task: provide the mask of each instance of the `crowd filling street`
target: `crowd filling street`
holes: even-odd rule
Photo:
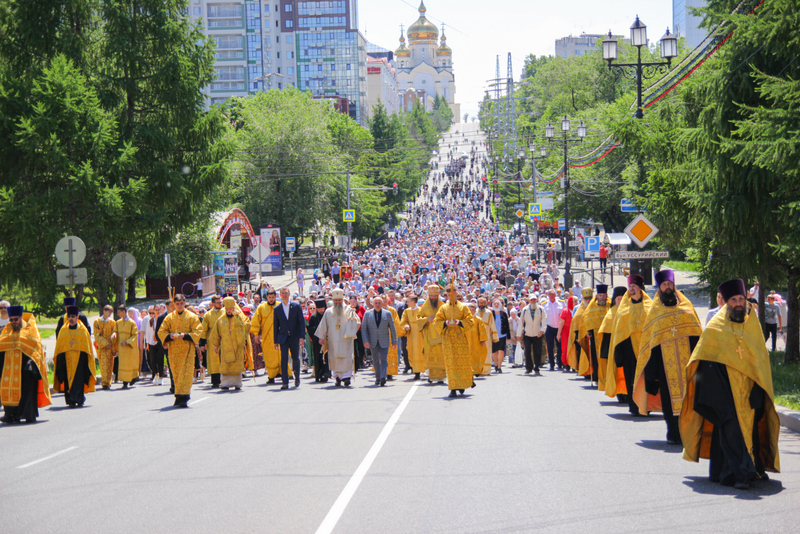
[[[187,408],[193,391],[201,389],[241,390],[243,377],[252,377],[280,390],[312,388],[332,381],[336,387],[384,386],[404,374],[432,387],[448,388],[447,399],[481,398],[479,378],[502,373],[572,373],[597,390],[598,401],[612,399],[625,406],[634,417],[664,417],[664,441],[682,449],[685,461],[709,460],[709,479],[744,490],[779,472],[778,423],[767,347],[752,298],[758,287],[748,289],[742,280],[731,279],[718,287],[718,305],[701,321],[688,297],[678,290],[672,270],[659,270],[649,294],[642,275],[629,275],[621,285],[563,286],[561,241],[543,247],[502,231],[493,219],[484,142],[455,132],[433,158],[428,179],[390,237],[369,249],[346,251],[333,258],[323,257],[314,272],[298,272],[296,289],[271,286],[265,278],[256,291],[213,296],[209,307],[190,304],[182,294],[144,310],[106,306],[92,325],[71,297],[64,300],[65,312],[58,325],[51,385],[35,317],[19,306],[0,303],[4,328],[0,337],[0,383],[5,425],[35,422],[41,409],[58,402],[84,411],[103,401],[102,390],[138,387],[169,388],[175,408]],[[781,298],[773,293],[768,297],[768,331],[773,343],[782,327]]]

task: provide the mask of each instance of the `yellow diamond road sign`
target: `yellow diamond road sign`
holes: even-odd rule
[[[630,237],[635,244],[642,248],[659,232],[658,228],[642,214],[639,214],[625,229],[625,233]]]
[[[524,215],[524,211],[521,209],[519,209],[515,212],[518,218],[519,216],[520,218]]]
[[[343,222],[348,222],[352,223],[355,222],[355,210],[350,209],[347,209],[343,210]]]

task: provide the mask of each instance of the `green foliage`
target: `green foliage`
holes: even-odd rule
[[[454,118],[454,114],[447,101],[444,97],[437,94],[434,100],[433,109],[431,115],[431,122],[438,132],[442,132],[447,131],[450,127]]]
[[[173,275],[196,272],[201,270],[203,264],[208,264],[211,260],[211,252],[218,249],[214,231],[214,220],[210,217],[198,221],[179,232],[169,244],[152,255],[148,262],[147,276],[154,278],[165,278],[164,254],[170,254],[170,261]]]
[[[780,351],[770,352],[770,357],[772,372],[775,401],[778,404],[788,408],[800,411],[800,363],[786,361],[786,356],[785,352]]]
[[[225,177],[226,144],[219,143],[225,124],[218,110],[204,111],[201,89],[213,79],[212,47],[202,33],[181,14],[188,4],[185,0],[140,0],[134,4],[121,0],[72,1],[6,2],[0,7],[0,158],[5,163],[0,170],[0,266],[6,282],[30,289],[34,301],[43,309],[56,304],[61,289],[55,286],[53,250],[59,238],[70,233],[81,237],[87,245],[88,286],[100,306],[122,295],[123,286],[110,270],[111,257],[122,249],[135,255],[143,273],[152,254],[185,228],[210,213],[207,198]]]

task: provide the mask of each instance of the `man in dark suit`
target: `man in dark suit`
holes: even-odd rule
[[[293,371],[295,379],[295,388],[300,386],[300,352],[305,340],[305,320],[299,303],[290,301],[290,292],[288,288],[281,288],[280,293],[281,303],[275,307],[274,316],[274,329],[275,349],[281,348],[281,366],[282,390],[289,388],[288,381],[288,363],[290,352],[292,361]]]
[[[388,351],[391,345],[397,344],[397,335],[391,313],[383,307],[383,298],[377,295],[373,300],[373,308],[365,313],[362,325],[362,334],[365,348],[369,348],[372,353],[372,360],[375,371],[376,385],[385,386],[388,361]]]

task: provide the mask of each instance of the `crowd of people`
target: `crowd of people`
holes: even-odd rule
[[[243,376],[264,376],[266,384],[297,388],[306,372],[319,384],[334,380],[337,387],[355,387],[357,377],[372,374],[369,382],[380,388],[402,373],[435,386],[445,384],[452,399],[477,386],[476,379],[518,368],[525,374],[542,375],[542,371],[574,373],[597,385],[598,390],[626,405],[633,417],[646,417],[655,410],[663,413],[668,443],[683,446],[686,460],[710,459],[710,479],[741,488],[779,468],[777,443],[778,429],[769,363],[761,330],[741,280],[728,281],[719,288],[720,307],[703,328],[689,299],[676,289],[671,270],[657,272],[655,296],[647,296],[642,276],[630,275],[625,286],[563,287],[555,261],[538,263],[531,247],[498,231],[488,217],[488,187],[480,177],[487,160],[471,149],[468,164],[456,166],[452,155],[445,174],[432,173],[392,238],[364,251],[351,251],[298,280],[298,292],[264,283],[254,292],[213,296],[210,309],[191,306],[181,294],[142,313],[124,306],[107,307],[91,327],[72,299],[65,300],[65,313],[56,338],[54,392],[63,392],[68,407],[83,406],[95,386],[94,359],[98,359],[103,390],[120,381],[124,390],[142,379],[142,369],[147,363],[150,384],[162,385],[168,371],[175,406],[188,407],[192,386],[210,379],[210,388],[241,389]],[[52,403],[44,357],[34,317],[17,306],[7,308],[10,321],[0,336],[4,422],[35,421],[39,408]]]

